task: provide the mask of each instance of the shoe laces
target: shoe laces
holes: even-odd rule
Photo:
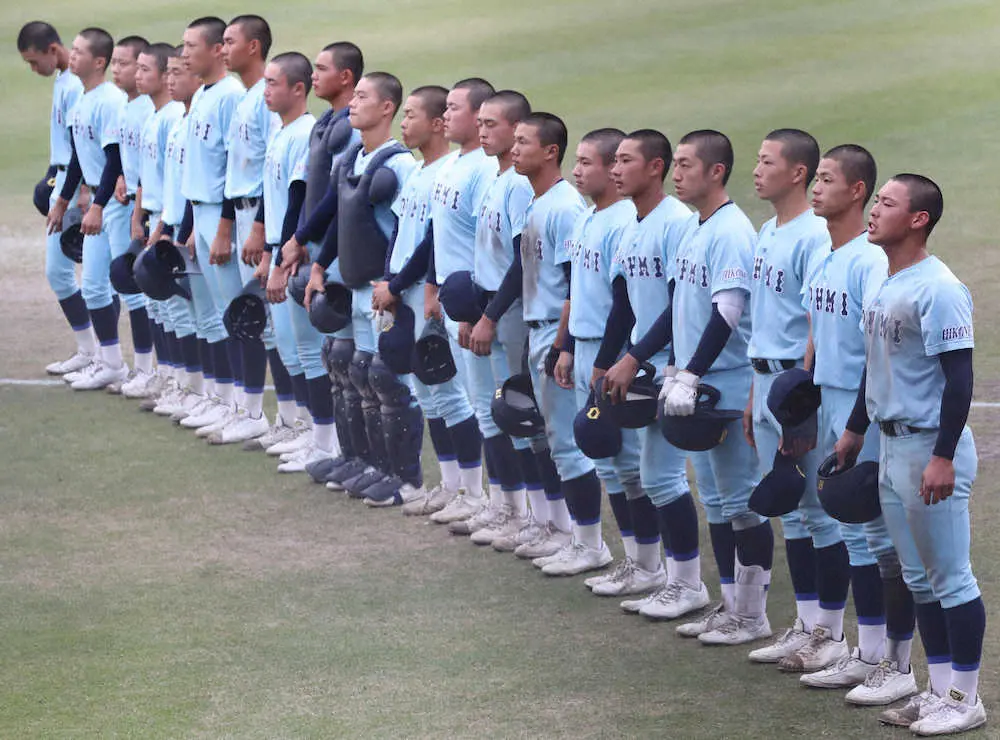
[[[837,660],[835,664],[827,669],[830,673],[839,673],[847,670],[853,661],[859,660],[854,654],[845,656]]]
[[[678,580],[667,584],[654,594],[653,600],[661,604],[672,604],[679,600],[684,587]]]
[[[886,659],[882,659],[879,663],[873,670],[868,673],[863,684],[865,688],[874,689],[880,688],[886,683],[893,673],[898,672],[897,668],[897,664]]]
[[[816,655],[825,643],[832,639],[828,636],[829,632],[818,626],[813,629],[808,642],[797,651],[798,654],[805,657],[812,657]]]
[[[609,582],[619,582],[623,581],[630,576],[635,573],[636,567],[635,561],[630,556],[626,556],[623,560],[618,563],[616,567],[609,576]]]
[[[787,628],[773,645],[778,646],[783,645],[794,639],[796,639],[801,632],[794,628]]]

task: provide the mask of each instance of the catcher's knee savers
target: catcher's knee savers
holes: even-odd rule
[[[509,377],[497,391],[491,404],[491,411],[494,422],[501,431],[513,437],[532,438],[543,433],[545,429],[544,421],[534,396],[530,374],[522,373]]]
[[[823,509],[833,518],[843,523],[862,524],[873,520],[881,515],[878,480],[879,472],[878,462],[869,461],[856,464],[852,463],[842,469],[838,470],[837,454],[832,454],[818,468],[818,496]]]
[[[399,377],[384,361],[380,356],[376,355],[371,361],[368,370],[368,377],[370,386],[378,397],[383,409],[387,407],[395,408],[409,405],[411,398],[409,386],[402,382]]]
[[[352,339],[346,339],[327,337],[323,347],[323,360],[333,381],[343,386],[350,385],[349,367],[354,353],[354,344]]]
[[[719,390],[711,385],[699,384],[697,401],[694,414],[687,416],[676,416],[668,415],[659,410],[660,429],[666,440],[679,449],[689,451],[707,451],[716,447],[725,440],[727,433],[727,425],[732,421],[743,417],[743,409],[720,409],[716,407],[721,397]]]

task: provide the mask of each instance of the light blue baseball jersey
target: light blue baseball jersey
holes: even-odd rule
[[[267,146],[263,175],[263,186],[265,229],[265,239],[268,244],[280,246],[283,222],[288,205],[288,191],[291,183],[305,180],[309,146],[309,135],[316,120],[312,114],[306,113],[275,132]]]
[[[163,106],[147,119],[142,131],[140,151],[140,168],[139,177],[142,188],[142,208],[150,212],[161,212],[164,208],[164,187],[165,153],[169,136],[176,122],[184,116],[184,105],[177,101],[171,101]]]
[[[446,159],[442,157],[429,164],[420,166],[410,174],[393,206],[393,211],[398,219],[398,226],[390,260],[390,271],[394,274],[399,273],[410,259],[416,248],[426,237],[430,212],[430,197],[438,171]]]
[[[873,421],[896,421],[920,428],[935,429],[939,426],[941,401],[945,380],[937,355],[950,351],[973,348],[973,303],[969,290],[938,257],[930,256],[915,264],[888,277],[865,304],[862,324],[865,334],[867,370],[866,381],[866,402],[869,418]]]
[[[882,247],[871,244],[865,232],[835,250],[827,249],[821,261],[813,268],[802,288],[801,301],[810,316],[815,353],[813,376],[816,385],[855,391],[859,388],[865,361],[865,344],[860,325],[865,298],[886,279],[888,262]]]
[[[440,285],[451,273],[459,271],[475,271],[475,258],[476,226],[481,204],[489,186],[495,179],[499,168],[496,158],[487,156],[481,147],[464,154],[457,152],[450,154],[440,169],[432,193],[431,213],[434,236],[434,255],[437,280]]]
[[[524,214],[535,193],[526,177],[517,173],[512,166],[490,180],[481,205],[476,226],[473,275],[477,283],[486,290],[497,291],[514,258],[513,245],[514,235],[523,229]]]
[[[50,124],[50,165],[66,166],[70,163],[72,156],[72,150],[70,138],[70,113],[72,109],[83,94],[83,87],[79,78],[68,70],[56,72],[53,88],[53,95]]]
[[[547,191],[533,200],[525,213],[523,230],[521,234],[521,253],[523,269],[523,305],[525,321],[559,320],[568,292],[568,286],[563,265],[569,260],[575,222],[587,208],[583,198],[575,188],[564,180],[560,180]]]
[[[635,344],[645,335],[670,302],[669,281],[672,277],[678,248],[692,221],[690,210],[673,196],[667,196],[639,222],[633,207],[631,221],[620,239],[611,263],[611,281],[619,275],[625,277],[629,299],[635,318],[631,341]],[[603,322],[599,336],[603,335]]]
[[[394,211],[394,206],[402,191],[403,186],[411,174],[416,170],[419,165],[411,153],[407,151],[392,156],[382,165],[395,173],[397,180],[396,192],[392,198],[375,206],[374,213],[376,221],[387,238],[391,238],[396,224],[396,215]],[[384,149],[397,144],[395,139],[391,138],[371,152],[367,152],[362,148],[357,154],[353,168],[353,174],[357,176],[363,174],[369,162],[375,154]]]
[[[730,202],[721,207],[702,224],[697,213],[690,217],[692,221],[678,249],[674,268],[673,343],[677,367],[685,368],[690,362],[712,315],[713,296],[720,291],[739,289],[749,294],[756,233],[749,219],[735,203]],[[750,329],[750,307],[745,305],[739,326],[731,334],[724,348],[710,368],[713,372],[749,365],[747,350]]]
[[[779,227],[775,216],[765,223],[758,234],[751,281],[751,334],[748,351],[750,357],[774,360],[797,360],[804,357],[809,335],[808,318],[801,301],[801,291],[806,278],[819,260],[829,251],[830,240],[825,219],[817,216],[810,209]]]
[[[185,114],[176,120],[168,133],[164,156],[163,207],[161,213],[161,219],[166,225],[177,226],[182,222],[186,204],[186,200],[181,192],[181,184],[183,176],[183,170],[186,158],[185,153],[188,134],[189,117]]]
[[[135,195],[139,182],[141,163],[141,143],[143,130],[146,122],[155,111],[155,107],[149,95],[140,95],[127,102],[122,112],[119,125],[120,153],[127,192],[131,195]]]
[[[89,91],[83,93],[71,113],[71,124],[73,139],[85,184],[95,187],[99,184],[106,162],[106,156],[102,148],[110,144],[120,144],[120,117],[127,100],[126,95],[112,83],[106,81]]]
[[[593,205],[579,217],[575,225],[569,252],[572,269],[570,285],[571,306],[568,327],[571,335],[580,339],[597,339],[603,336],[605,326],[612,302],[611,284],[614,258],[622,235],[636,219],[635,207],[630,200],[621,200],[599,211]]]
[[[190,118],[182,187],[182,192],[188,200],[203,203],[221,203],[224,198],[224,190],[227,166],[227,149],[233,114],[244,93],[242,85],[233,77],[227,76],[210,86],[202,86],[194,95],[189,114]]]
[[[263,190],[263,169],[268,141],[275,130],[281,127],[280,117],[268,109],[264,100],[265,79],[261,79],[246,92],[235,108],[229,133],[228,154],[224,194],[228,199],[259,197]]]

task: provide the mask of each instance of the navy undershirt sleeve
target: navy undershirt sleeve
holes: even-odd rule
[[[114,193],[118,177],[122,175],[122,166],[119,147],[118,143],[111,143],[104,147],[106,159],[100,182],[94,197],[94,203],[102,208],[107,205]]]
[[[686,369],[690,372],[700,377],[705,375],[724,348],[732,332],[731,328],[719,311],[717,304],[713,303],[712,313],[693,356]]]
[[[434,249],[432,248],[429,255],[426,276],[426,282],[434,286],[438,286],[436,271],[436,264],[435,260]],[[431,234],[431,238],[433,239],[433,234]]]
[[[413,285],[426,275],[430,258],[433,252],[433,232],[429,223],[425,237],[418,245],[408,261],[403,266],[399,273],[389,278],[389,290],[393,295],[398,296],[405,290]],[[386,274],[391,276],[387,266]]]
[[[519,234],[514,240],[513,262],[504,277],[499,288],[484,310],[484,315],[495,323],[506,313],[517,299],[523,294],[523,267],[521,257],[520,242],[521,238]]]
[[[603,338],[595,360],[594,366],[599,369],[606,370],[612,366],[617,360],[628,339],[629,334],[635,323],[635,316],[629,300],[625,278],[620,276],[612,282],[612,306],[607,319]]]
[[[82,172],[73,138],[71,133],[70,141],[72,150],[71,159],[67,169],[66,178],[59,196],[69,202],[75,193],[82,179]]]
[[[265,215],[264,200],[262,195],[258,207],[257,212],[254,219],[256,223],[265,224]]]
[[[301,180],[296,180],[290,184],[288,191],[288,204],[283,221],[281,235],[281,240],[282,244],[289,240],[294,233],[305,197],[306,183]]]
[[[672,308],[669,304],[646,333],[629,351],[640,363],[646,362],[671,342],[672,336]]]
[[[321,201],[317,204],[304,224],[295,231],[296,240],[301,244],[318,241],[326,234],[336,215],[338,206],[338,193],[337,184],[339,167],[333,174],[330,185]]]
[[[181,223],[178,231],[177,240],[180,244],[186,244],[191,234],[193,227],[193,207],[190,201],[186,201],[185,208]]]
[[[846,430],[856,434],[864,435],[867,431],[870,424],[870,420],[867,413],[866,402],[866,389],[867,367],[863,371],[857,396],[856,395],[855,403],[846,425]]]
[[[327,228],[320,252],[315,261],[325,269],[329,268],[338,255],[339,247],[338,222],[335,216]]]
[[[235,220],[235,204],[234,200],[228,198],[224,198],[222,204],[221,219],[229,220],[231,221]]]
[[[939,355],[939,359],[945,379],[945,385],[942,397],[938,435],[933,452],[935,456],[952,460],[958,444],[967,422],[973,391],[973,350],[969,348],[946,352]]]

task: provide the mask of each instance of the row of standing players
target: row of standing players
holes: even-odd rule
[[[585,581],[597,596],[629,596],[622,608],[655,619],[675,619],[710,605],[701,577],[698,520],[685,465],[693,468],[720,579],[721,603],[677,631],[708,645],[739,645],[772,636],[765,609],[773,556],[772,524],[747,506],[756,482],[786,450],[765,400],[776,375],[794,366],[811,368],[823,398],[815,450],[794,450],[808,479],[802,503],[781,521],[798,615],[793,626],[749,657],[799,674],[806,686],[850,688],[849,702],[877,706],[908,698],[879,717],[922,734],[951,734],[986,722],[977,687],[985,613],[969,560],[968,499],[976,468],[975,446],[965,422],[971,396],[972,307],[968,291],[925,246],[943,208],[939,189],[925,177],[898,175],[881,187],[867,222],[863,213],[876,185],[875,162],[861,146],[838,146],[822,156],[813,137],[793,129],[774,130],[761,145],[753,182],[777,214],[758,232],[725,192],[734,157],[728,138],[716,131],[692,131],[675,150],[654,130],[590,132],[576,148],[575,189],[560,176],[568,135],[560,118],[532,111],[524,97],[472,77],[446,89],[419,87],[404,100],[398,79],[382,72],[363,75],[361,51],[347,41],[329,45],[311,63],[294,51],[267,60],[271,31],[258,16],[239,16],[229,23],[206,17],[188,24],[181,48],[85,28],[66,50],[49,24],[27,24],[17,42],[22,55],[39,74],[55,74],[46,273],[78,341],[77,355],[48,369],[81,390],[111,387],[217,444],[236,443],[282,456],[281,472],[303,471],[374,506],[401,505],[481,544],[529,558],[548,575],[574,575],[612,564],[601,530],[601,489],[607,491],[627,556],[613,570]],[[621,400],[644,362],[656,368],[664,414],[692,415],[701,383],[719,389],[723,407],[747,410],[715,449],[688,455],[671,446],[654,426],[622,432],[621,450],[613,459],[589,460],[574,443],[572,421],[598,384],[612,402]],[[118,308],[108,271],[139,237],[152,246],[165,237],[190,254],[183,291],[163,302],[125,294],[135,350],[135,372],[127,371],[117,339]],[[843,459],[878,459],[882,517],[865,525],[842,525],[824,514],[815,494],[817,461],[834,450]],[[379,331],[404,314],[412,318],[411,334],[446,333],[458,375],[433,386],[396,371],[377,354]],[[530,440],[503,434],[489,412],[496,388],[526,366],[546,431]],[[59,247],[58,232],[83,180],[91,197],[83,218],[82,290]],[[260,337],[230,338],[224,318],[235,297],[259,291],[263,285],[270,316]],[[309,303],[332,282],[351,288],[350,322],[330,337],[309,321]],[[440,466],[442,485],[426,491],[419,458],[425,419]],[[928,659],[929,687],[917,694],[909,648],[917,623]],[[848,589],[853,586],[860,644],[850,652],[842,629]],[[271,426],[261,410],[268,365],[278,394],[278,418]],[[287,283],[308,274],[304,305],[286,299]],[[331,105],[318,121],[305,110],[309,89]],[[392,122],[401,107],[404,148],[391,137]],[[662,187],[671,165],[675,199]]]

